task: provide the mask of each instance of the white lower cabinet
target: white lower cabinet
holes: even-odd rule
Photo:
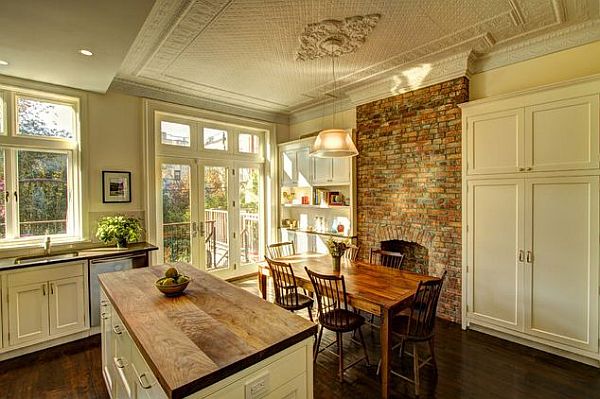
[[[599,225],[599,177],[595,176],[513,179],[489,179],[468,181],[467,248],[468,282],[467,317],[468,322],[508,331],[513,330],[542,343],[563,349],[574,348],[581,354],[598,354],[598,347]]]
[[[85,262],[72,262],[60,265],[19,270],[7,274],[8,326],[8,346],[21,346],[67,335],[86,329],[86,313],[87,305],[84,278]]]
[[[9,314],[9,345],[18,345],[34,341],[40,341],[46,339],[50,334],[48,313],[49,315],[47,292],[48,294],[47,282],[38,282],[33,284],[15,285],[9,286],[8,290]]]
[[[81,330],[85,325],[85,318],[84,297],[84,286],[83,275],[69,278],[49,281],[49,290],[50,292],[49,301],[50,335],[60,335],[75,331]]]

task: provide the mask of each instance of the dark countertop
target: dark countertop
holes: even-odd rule
[[[100,258],[126,255],[138,252],[144,252],[157,250],[157,246],[144,242],[140,243],[132,243],[126,248],[106,247],[106,246],[91,248],[73,249],[51,252],[49,256],[45,257],[42,255],[26,255],[15,257],[0,258],[0,271],[46,265],[70,261],[85,260]]]
[[[316,325],[223,280],[183,263],[175,265],[180,272],[191,277],[191,281],[183,295],[172,298],[166,297],[156,289],[155,282],[170,265],[161,265],[99,275],[100,283],[117,313],[168,397],[181,398],[194,393],[312,336],[316,333]]]

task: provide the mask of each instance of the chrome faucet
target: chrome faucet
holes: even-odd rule
[[[47,235],[43,244],[44,251],[44,255],[46,255],[46,256],[50,255],[51,249],[51,237]]]

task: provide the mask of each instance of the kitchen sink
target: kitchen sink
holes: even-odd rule
[[[14,264],[21,264],[34,263],[41,262],[39,263],[55,260],[68,259],[76,257],[80,254],[76,251],[71,252],[66,252],[47,255],[39,255],[18,257],[14,259]]]

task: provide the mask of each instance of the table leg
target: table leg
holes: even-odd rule
[[[386,399],[390,397],[390,372],[392,348],[391,341],[391,320],[393,316],[391,311],[384,309],[381,315],[380,337],[381,349],[381,397]]]
[[[258,274],[258,288],[264,300],[267,300],[267,277],[260,268]]]

